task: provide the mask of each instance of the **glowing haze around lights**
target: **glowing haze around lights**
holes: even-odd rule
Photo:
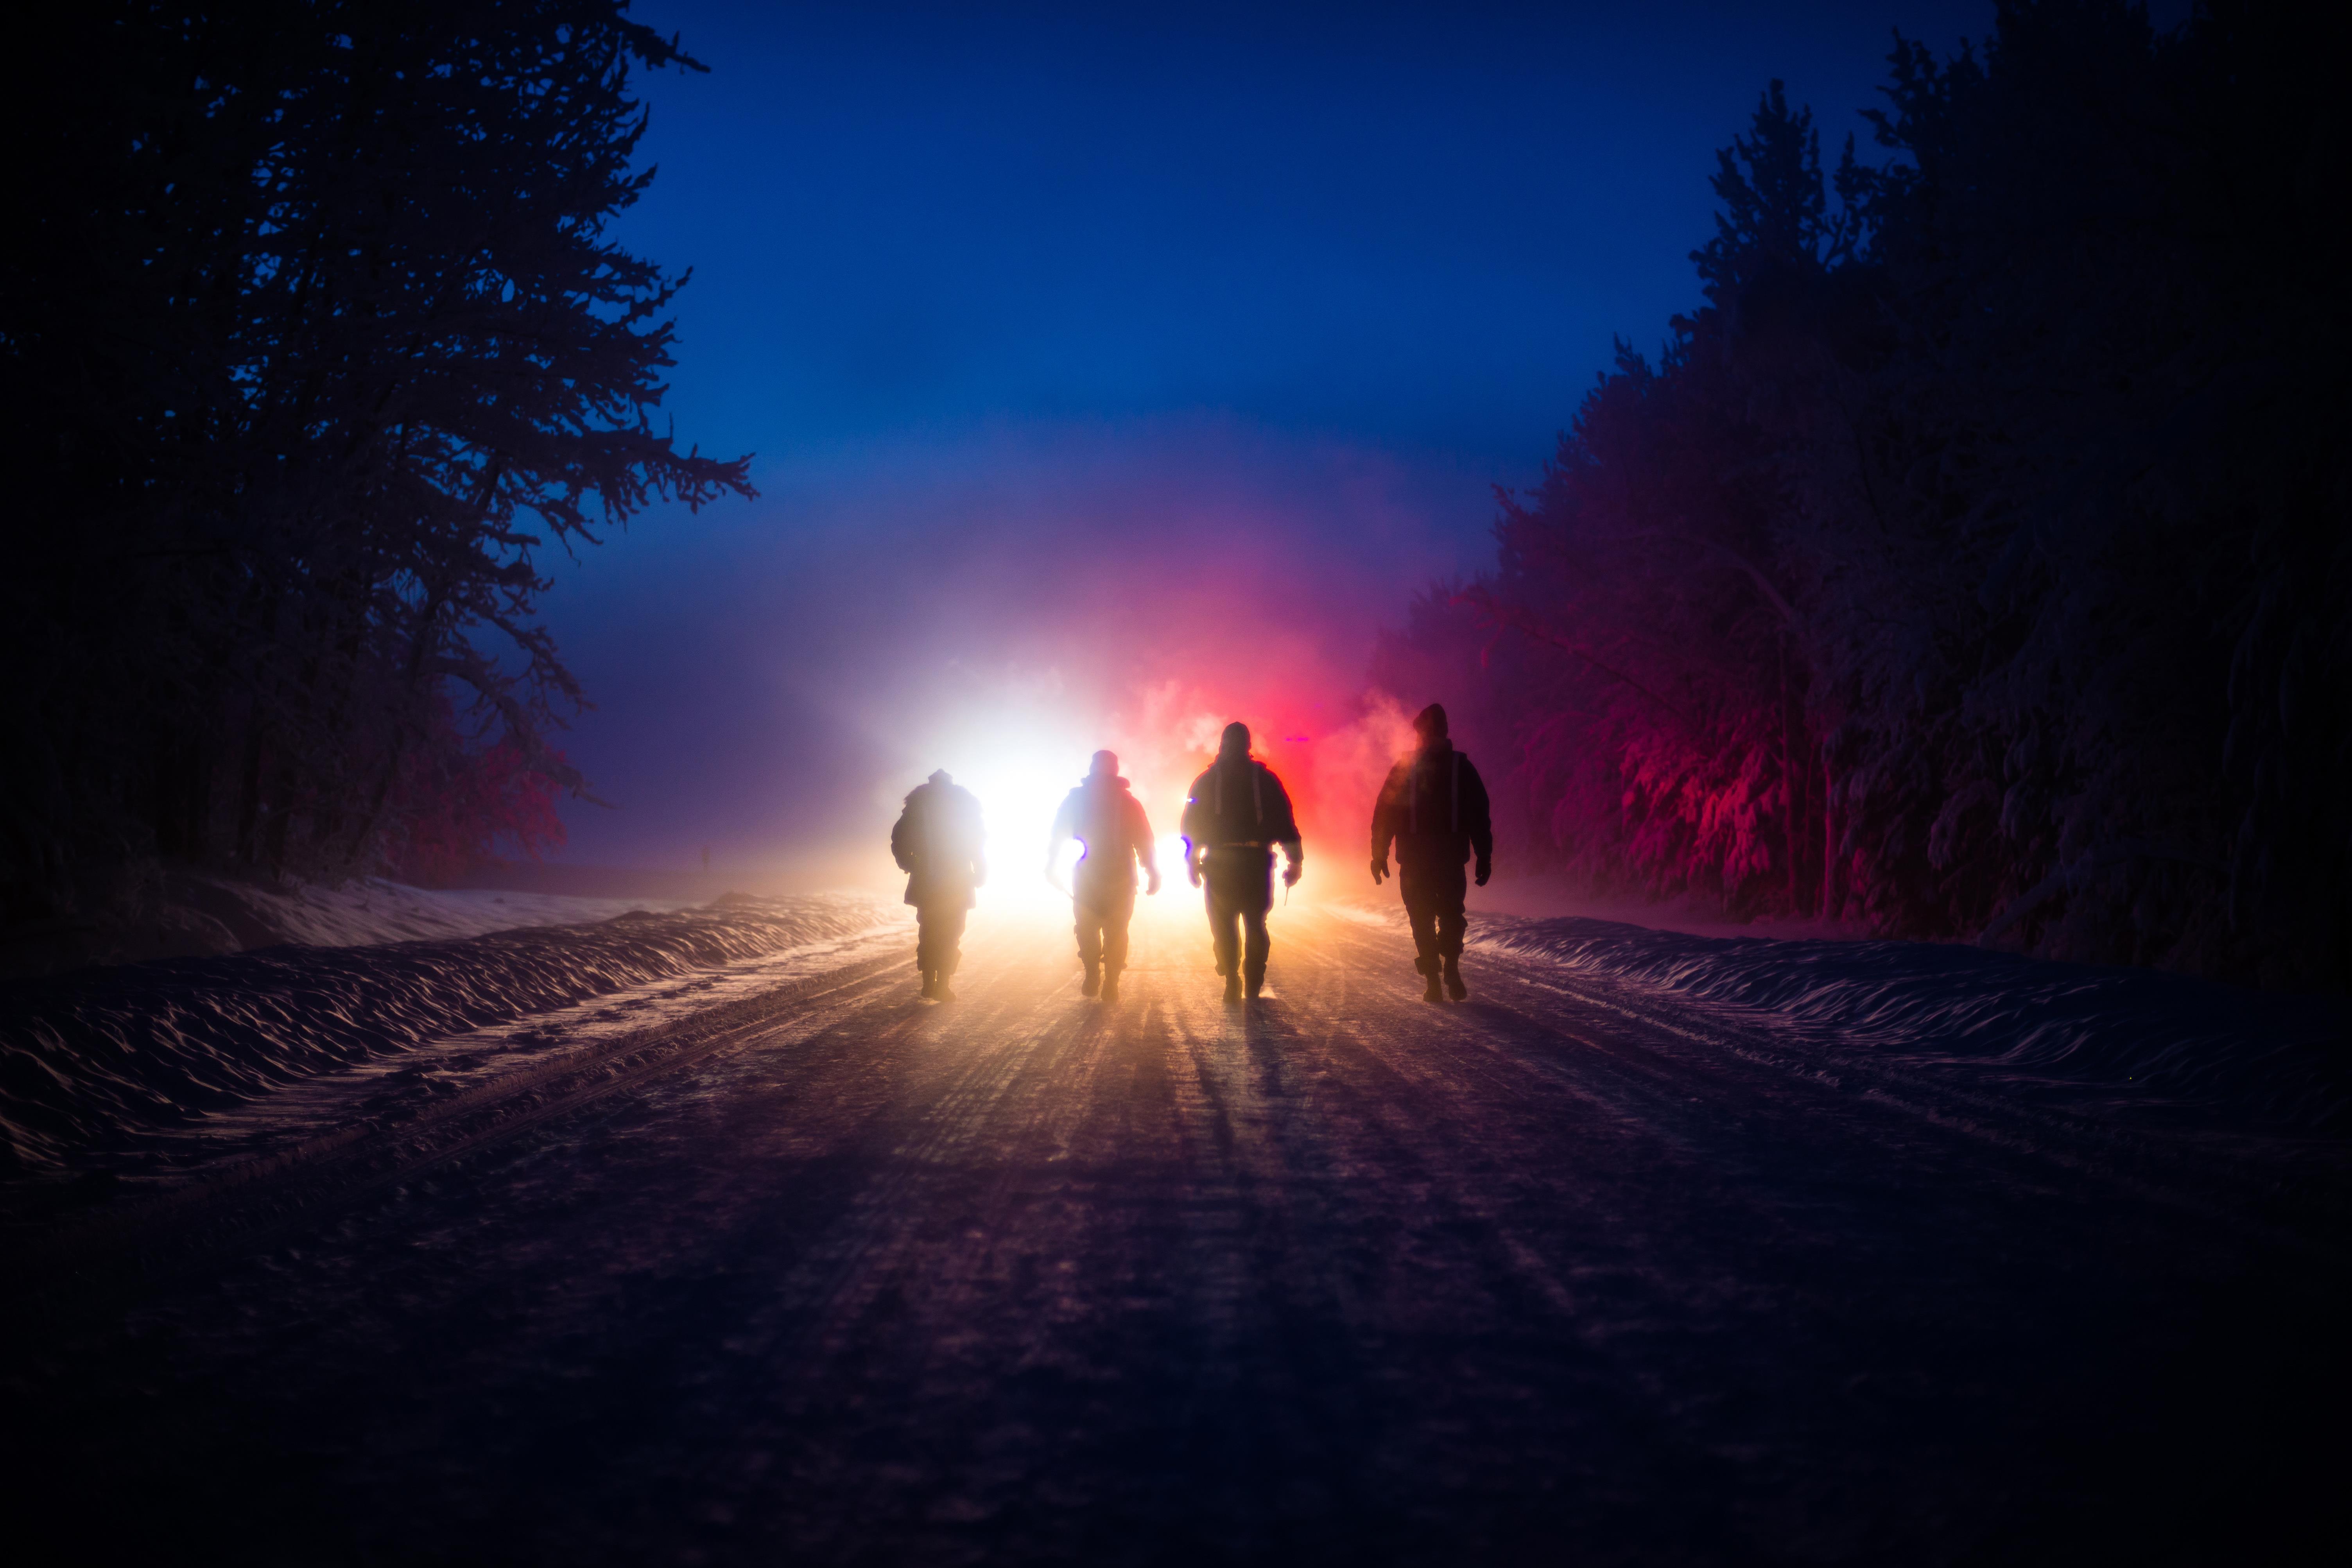
[[[1110,713],[1089,712],[1054,679],[997,692],[937,727],[919,772],[884,785],[890,809],[935,766],[943,768],[981,801],[986,829],[990,879],[979,903],[982,910],[1042,911],[1067,905],[1067,894],[1045,878],[1045,852],[1054,816],[1066,795],[1082,780],[1096,749],[1112,749],[1152,824],[1164,893],[1186,893],[1178,826],[1186,787],[1214,755],[1219,732],[1231,717],[1254,724],[1256,754],[1276,769],[1294,795],[1308,841],[1307,890],[1322,872],[1356,862],[1372,794],[1390,763],[1409,743],[1409,725],[1394,703],[1370,699],[1318,733],[1302,716],[1223,707],[1211,695],[1168,680],[1132,695]],[[1070,842],[1056,856],[1056,872],[1066,888],[1079,848]]]

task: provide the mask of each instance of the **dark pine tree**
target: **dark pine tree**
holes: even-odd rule
[[[0,619],[12,679],[0,689],[10,760],[0,774],[0,877],[14,917],[70,912],[126,870],[166,858],[325,877],[478,853],[502,830],[527,843],[552,832],[551,791],[585,787],[552,740],[583,695],[534,612],[545,551],[586,546],[654,500],[750,494],[746,463],[683,452],[653,423],[674,341],[666,309],[683,280],[612,243],[605,230],[653,176],[632,164],[646,121],[628,90],[633,68],[701,68],[611,0],[202,0],[186,5],[98,4],[54,23],[56,68],[31,74],[14,97],[12,243],[0,257],[5,460],[16,493]]]
[[[2125,0],[2003,0],[1992,37],[1946,60],[1898,38],[1882,110],[1866,116],[1884,161],[1822,171],[1811,119],[1773,87],[1717,167],[1717,234],[1695,258],[1706,297],[1654,364],[1629,352],[1585,400],[1539,488],[1504,505],[1497,566],[1441,615],[1423,605],[1408,637],[1423,664],[1502,631],[1523,645],[1515,660],[1459,670],[1509,669],[1488,706],[1514,711],[1526,797],[1561,864],[1601,885],[1715,895],[1735,910],[1840,915],[1892,934],[1973,938],[2085,961],[2153,963],[2288,984],[2352,985],[2352,506],[2341,458],[2347,317],[2327,239],[2346,138],[2309,13],[2267,0],[2215,0],[2166,36]]]

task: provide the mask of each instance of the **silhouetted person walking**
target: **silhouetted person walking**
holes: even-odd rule
[[[1161,886],[1150,828],[1144,810],[1119,773],[1117,754],[1106,750],[1094,752],[1087,779],[1066,795],[1053,824],[1047,852],[1047,875],[1062,845],[1075,837],[1086,848],[1076,868],[1072,889],[1077,945],[1086,973],[1083,994],[1118,1001],[1119,975],[1125,966],[1136,891],[1136,868],[1139,863],[1147,878],[1147,893],[1156,895]]]
[[[1246,726],[1237,721],[1224,727],[1217,761],[1193,782],[1181,819],[1188,877],[1195,887],[1206,883],[1205,897],[1219,973],[1225,977],[1224,1000],[1240,1001],[1244,983],[1251,999],[1260,994],[1271,945],[1265,921],[1271,909],[1274,848],[1280,846],[1286,857],[1285,886],[1296,885],[1303,867],[1303,847],[1288,794],[1273,772],[1249,756],[1251,734]]]
[[[923,996],[944,1001],[955,997],[947,982],[960,963],[960,942],[977,888],[985,881],[982,820],[978,800],[941,769],[908,794],[890,842],[896,865],[910,874],[904,901],[916,908],[919,922],[918,965],[922,976]]]
[[[1444,707],[1432,703],[1412,721],[1420,742],[1414,753],[1394,764],[1377,799],[1371,825],[1371,873],[1376,886],[1388,876],[1391,840],[1396,848],[1400,885],[1416,947],[1415,967],[1425,978],[1424,1000],[1439,1003],[1447,993],[1457,1002],[1468,996],[1458,965],[1466,928],[1465,862],[1475,852],[1475,883],[1484,887],[1491,876],[1492,836],[1489,798],[1475,767],[1450,743]]]

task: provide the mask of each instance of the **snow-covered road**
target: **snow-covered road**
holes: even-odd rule
[[[10,1511],[93,1554],[133,1543],[184,1559],[214,1542],[268,1562],[859,1563],[2273,1561],[2342,1516],[2347,1163],[2341,1140],[2127,1126],[1849,1053],[1535,953],[1474,954],[1469,1005],[1426,1006],[1393,927],[1305,909],[1277,911],[1273,994],[1248,1010],[1221,1005],[1190,899],[1148,903],[1121,1005],[1085,1002],[1062,931],[981,921],[950,1005],[919,1001],[910,967],[867,963],[587,1064],[515,1114],[421,1118],[274,1176],[205,1210],[213,1236],[150,1277],[93,1269],[88,1289],[17,1300],[8,1376]]]

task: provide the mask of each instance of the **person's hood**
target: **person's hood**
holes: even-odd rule
[[[932,795],[951,796],[967,793],[955,784],[944,770],[935,772],[923,783],[914,787],[906,797],[908,804],[911,804],[919,797]]]

